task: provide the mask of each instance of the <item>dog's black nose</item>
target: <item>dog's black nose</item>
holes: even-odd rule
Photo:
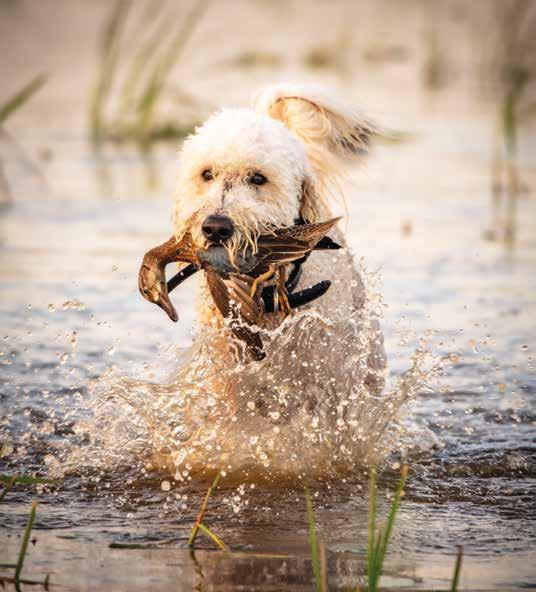
[[[202,227],[202,231],[206,238],[215,243],[220,243],[230,238],[234,232],[234,227],[232,221],[227,216],[211,215],[204,220]]]

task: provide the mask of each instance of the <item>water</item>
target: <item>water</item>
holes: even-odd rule
[[[206,487],[206,480],[176,480],[170,466],[147,458],[147,414],[166,425],[165,406],[150,407],[152,399],[166,393],[164,385],[181,365],[180,355],[190,344],[194,310],[186,289],[172,295],[182,318],[178,326],[171,325],[160,310],[145,303],[137,293],[136,272],[142,252],[168,235],[169,199],[45,199],[22,199],[2,214],[2,433],[9,433],[9,453],[2,461],[4,471],[65,476],[60,488],[35,492],[17,486],[3,505],[2,555],[13,560],[30,499],[40,499],[35,546],[31,550],[27,573],[52,572],[53,579],[76,588],[112,585],[120,589],[168,589],[172,582],[189,590],[202,577],[207,590],[247,581],[252,589],[309,589],[310,576],[303,497],[299,485],[229,480],[211,502],[206,520],[231,548],[245,553],[232,558],[208,551],[212,545],[203,539],[197,565],[185,554],[185,543]],[[404,445],[408,445],[411,472],[388,564],[391,585],[418,588],[447,587],[456,544],[465,546],[464,585],[477,589],[519,589],[533,581],[535,445],[534,366],[535,336],[533,202],[522,201],[520,242],[513,251],[480,238],[487,211],[486,194],[460,188],[445,198],[438,189],[436,199],[406,190],[402,199],[396,189],[397,177],[378,189],[377,174],[400,158],[412,162],[412,147],[381,150],[351,193],[348,238],[355,253],[383,283],[384,329],[393,385],[410,365],[413,352],[424,348],[443,360],[443,371],[420,388],[405,422]],[[336,590],[352,582],[362,570],[366,536],[366,477],[356,451],[355,471],[326,483],[312,482],[320,530],[327,543],[330,582]],[[137,159],[109,159],[115,183],[127,193],[133,170],[143,180],[143,163]],[[389,492],[397,481],[397,454],[384,461],[381,477],[381,511],[386,512]],[[174,153],[163,151],[157,157],[163,180],[174,164]],[[109,549],[107,545],[121,543],[157,544],[158,549]],[[118,383],[131,400],[109,397]],[[94,171],[88,163],[83,181],[91,184]],[[401,220],[412,220],[409,237],[407,228],[401,233]],[[131,438],[132,422],[140,428],[137,440]],[[142,558],[146,568],[139,572],[134,558]],[[110,422],[110,413],[121,416],[121,421]]]
[[[179,473],[165,446],[183,434],[168,392],[185,389],[185,377],[176,378],[191,344],[194,309],[187,283],[171,296],[182,318],[177,326],[138,295],[136,276],[142,253],[171,235],[170,213],[178,147],[163,147],[144,157],[130,147],[106,148],[98,159],[88,150],[85,125],[87,90],[93,82],[95,41],[107,5],[67,3],[59,10],[10,2],[3,8],[0,39],[6,43],[2,72],[15,89],[40,71],[52,73],[50,84],[9,125],[18,148],[2,136],[1,152],[15,203],[0,212],[0,434],[9,434],[7,455],[0,461],[0,472],[63,476],[60,488],[16,486],[0,506],[0,562],[15,562],[31,499],[41,501],[24,574],[37,578],[51,572],[51,581],[73,590],[312,590],[303,490],[299,481],[227,474],[209,505],[206,522],[235,552],[231,557],[213,550],[213,543],[202,537],[194,559],[186,551],[186,542],[211,475],[181,461]],[[268,79],[306,77],[333,85],[388,128],[412,131],[410,142],[380,148],[346,188],[350,216],[346,233],[359,265],[362,257],[382,309],[394,410],[403,398],[398,385],[417,352],[426,352],[426,369],[441,360],[441,372],[427,373],[404,407],[399,430],[391,420],[385,449],[395,449],[381,462],[379,510],[385,516],[398,475],[402,452],[411,468],[386,567],[385,586],[410,589],[448,589],[457,545],[464,545],[463,590],[517,590],[535,587],[536,445],[534,439],[536,376],[536,207],[533,195],[519,198],[519,238],[514,248],[482,240],[489,217],[489,162],[493,106],[474,100],[474,75],[468,60],[486,46],[459,9],[444,15],[437,33],[444,35],[457,79],[439,94],[427,94],[421,83],[425,20],[417,5],[347,3],[341,11],[322,3],[294,3],[285,11],[268,3],[246,3],[222,52],[221,24],[228,18],[226,5],[214,3],[181,64],[175,81],[212,108],[229,103],[244,105],[251,90]],[[333,479],[309,478],[321,538],[326,542],[330,590],[345,590],[364,573],[367,523],[367,479],[361,447],[349,447],[344,469]],[[329,49],[335,30],[343,42],[348,21],[357,27],[343,65],[309,72],[300,61],[315,39]],[[272,31],[262,48],[282,57],[282,72],[260,67],[245,71],[219,62],[257,44],[260,29]],[[534,133],[521,133],[522,184],[534,187]],[[360,57],[383,50],[379,40],[387,39],[399,56],[394,62],[368,63]],[[303,473],[309,459],[298,453],[301,432],[297,430],[293,474]],[[31,168],[21,155],[21,148],[38,164]],[[323,466],[329,466],[329,449],[322,451]],[[182,389],[168,389],[167,383],[179,380]],[[382,399],[371,407],[382,415]]]

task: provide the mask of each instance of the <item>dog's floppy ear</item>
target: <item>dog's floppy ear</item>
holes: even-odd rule
[[[332,179],[340,175],[340,163],[344,160],[362,158],[367,151],[374,131],[372,124],[324,88],[315,86],[287,85],[273,85],[261,90],[254,98],[254,108],[282,122],[304,142],[310,162],[321,186],[325,186]]]

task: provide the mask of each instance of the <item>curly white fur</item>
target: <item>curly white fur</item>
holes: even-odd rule
[[[316,86],[274,85],[261,90],[255,97],[252,109],[224,109],[214,114],[185,141],[180,158],[177,193],[173,216],[175,234],[179,239],[188,230],[199,250],[208,247],[201,226],[208,215],[216,214],[228,216],[234,223],[235,233],[226,246],[232,259],[241,248],[255,245],[256,236],[267,229],[292,225],[299,216],[311,222],[323,220],[330,216],[329,189],[340,178],[342,161],[351,158],[358,160],[366,148],[372,128],[361,116],[325,89]],[[336,299],[349,314],[364,295],[335,284],[339,282],[361,286],[350,255],[346,252],[337,257],[340,262],[336,272],[329,265],[330,254],[315,253],[306,264],[305,276],[310,284],[326,279],[332,279],[335,285],[330,289],[329,298],[325,296],[312,305],[328,319],[335,314],[328,304]],[[201,298],[201,323],[224,326],[204,286]],[[268,182],[259,186],[249,181],[256,172],[264,175]],[[210,170],[211,178],[206,180],[202,174]],[[271,319],[271,327],[282,321]]]

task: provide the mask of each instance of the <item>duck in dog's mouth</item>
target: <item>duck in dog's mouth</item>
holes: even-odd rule
[[[247,249],[231,258],[224,241],[233,233],[225,218],[213,216],[214,220],[209,232],[204,231],[209,241],[208,247],[202,250],[197,249],[188,233],[179,242],[173,237],[161,245],[150,250],[144,256],[138,279],[140,292],[145,299],[159,305],[175,323],[179,319],[168,293],[200,268],[205,271],[209,289],[216,305],[223,317],[230,319],[230,326],[237,337],[245,342],[247,350],[253,359],[260,360],[265,356],[258,332],[251,332],[247,326],[259,325],[263,315],[267,313],[281,312],[286,315],[294,308],[304,305],[321,296],[330,288],[330,282],[324,281],[299,292],[293,292],[298,282],[302,264],[314,249],[337,249],[341,247],[326,235],[340,218],[334,218],[318,224],[308,224],[300,221],[293,226],[274,230],[257,238],[255,251]],[[177,261],[189,263],[167,283],[165,276],[165,265]],[[287,278],[287,264],[294,264]]]

